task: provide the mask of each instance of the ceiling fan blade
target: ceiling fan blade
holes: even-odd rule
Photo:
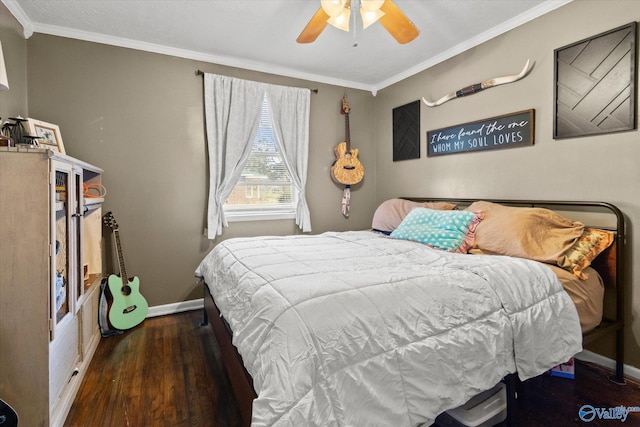
[[[405,44],[415,39],[419,35],[419,31],[415,26],[395,4],[392,0],[385,0],[380,10],[386,14],[380,18],[379,21],[384,28],[401,44]]]
[[[316,39],[324,29],[327,25],[327,21],[330,17],[323,9],[321,6],[305,27],[296,40],[299,43],[310,43],[316,40]]]

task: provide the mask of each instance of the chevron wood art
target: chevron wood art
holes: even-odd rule
[[[637,37],[636,22],[626,25],[559,49],[555,49],[555,70],[556,82],[554,138],[574,137],[630,130],[636,128],[635,109],[636,53]]]

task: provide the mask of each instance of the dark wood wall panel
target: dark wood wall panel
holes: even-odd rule
[[[393,109],[393,161],[420,158],[420,102],[419,100]]]
[[[556,50],[556,122],[553,136],[559,138],[581,136],[635,129],[635,76],[636,22]]]

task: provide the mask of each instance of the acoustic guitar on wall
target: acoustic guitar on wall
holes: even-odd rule
[[[364,168],[358,158],[358,149],[351,148],[350,141],[349,116],[350,108],[345,96],[342,100],[341,114],[345,115],[345,141],[338,144],[335,149],[336,160],[331,168],[331,174],[334,180],[339,183],[345,185],[355,185],[362,181],[364,174]]]
[[[145,319],[148,312],[148,304],[145,298],[139,292],[139,277],[129,278],[127,275],[120,240],[119,231],[119,227],[112,213],[108,212],[103,219],[104,225],[112,230],[119,264],[120,276],[113,274],[108,277],[108,287],[113,299],[113,303],[109,309],[108,316],[109,321],[114,328],[124,330],[132,328],[138,325]]]

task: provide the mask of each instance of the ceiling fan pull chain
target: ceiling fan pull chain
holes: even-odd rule
[[[357,48],[358,44],[357,35],[358,31],[357,26],[357,13],[352,13],[351,13],[353,33],[353,42],[352,46]],[[356,11],[360,9],[361,5],[360,4],[360,0],[354,0],[353,2],[357,8],[356,7]],[[353,8],[352,7],[352,12],[353,12]]]

